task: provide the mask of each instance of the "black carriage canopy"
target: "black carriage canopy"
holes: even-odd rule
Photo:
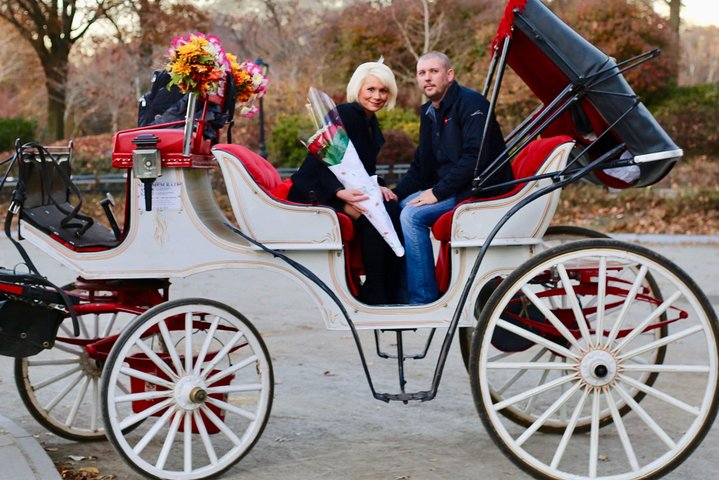
[[[658,50],[620,64],[594,46],[564,23],[539,0],[509,0],[493,44],[495,58],[501,54],[505,40],[510,41],[505,61],[543,103],[542,109],[535,115],[551,114],[551,109],[560,114],[541,132],[543,136],[570,135],[580,148],[594,144],[578,162],[583,165],[622,144],[626,147],[611,164],[627,166],[594,171],[591,180],[614,188],[639,187],[655,184],[666,175],[683,153],[644,106],[621,74],[622,69],[631,68],[656,55]],[[569,106],[562,111],[561,103]],[[607,135],[600,135],[611,127]]]

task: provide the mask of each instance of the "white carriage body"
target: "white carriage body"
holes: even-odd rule
[[[22,236],[85,279],[124,279],[184,277],[209,270],[243,268],[272,270],[291,277],[314,299],[328,329],[348,329],[340,310],[316,284],[280,259],[272,256],[228,228],[227,220],[216,203],[207,169],[165,168],[153,186],[153,209],[146,212],[142,184],[139,179],[130,178],[129,228],[122,242],[114,248],[91,252],[76,251],[59,242],[48,240],[47,234],[23,221]],[[344,305],[358,329],[441,327],[448,325],[475,260],[489,232],[514,204],[551,180],[531,181],[511,197],[464,204],[457,207],[451,225],[451,280],[447,292],[435,302],[419,306],[369,306],[356,299],[348,288],[339,219],[329,207],[296,204],[279,201],[268,194],[253,178],[239,158],[219,146],[212,150],[224,177],[235,218],[241,231],[268,247],[279,251],[308,268],[333,290]],[[553,215],[560,192],[554,192],[531,203],[514,215],[500,230],[489,251],[473,284],[469,298],[476,298],[480,288],[490,279],[510,272],[533,255]],[[568,142],[556,147],[542,164],[538,173],[554,172],[563,169],[573,145]],[[473,326],[473,302],[467,302],[461,316],[460,325]]]

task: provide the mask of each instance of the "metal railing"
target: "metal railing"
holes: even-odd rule
[[[109,192],[113,193],[118,192],[124,192],[127,177],[127,173],[123,172],[121,173],[83,174],[72,175],[71,178],[74,184],[83,191],[100,193]],[[393,165],[377,165],[377,175],[383,178],[387,184],[396,183],[408,170],[410,164],[397,164]],[[288,178],[297,171],[297,167],[281,167],[276,169],[283,180]],[[15,187],[17,181],[17,177],[8,177],[4,185],[6,191]]]

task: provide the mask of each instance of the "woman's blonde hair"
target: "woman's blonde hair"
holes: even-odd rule
[[[367,62],[358,66],[351,77],[347,87],[347,102],[353,102],[357,101],[362,85],[367,77],[371,75],[377,78],[389,91],[389,97],[386,106],[388,110],[394,108],[398,91],[395,77],[391,69],[383,63],[383,59],[381,58],[376,62]]]

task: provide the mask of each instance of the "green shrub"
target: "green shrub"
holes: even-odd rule
[[[676,143],[687,152],[696,154],[707,153],[716,153],[719,149],[719,115],[717,115],[717,105],[719,105],[719,85],[713,84],[707,84],[688,87],[678,87],[673,89],[660,101],[655,103],[649,107],[659,122]]]
[[[313,132],[313,127],[308,115],[284,115],[278,119],[272,131],[267,145],[268,151],[268,155],[276,166],[289,167],[299,166],[305,158],[307,152],[304,146],[299,141],[300,137],[310,136]]]
[[[416,146],[419,140],[419,131],[420,119],[417,113],[408,109],[396,108],[392,110],[383,110],[378,113],[378,119],[383,132],[394,130],[401,131],[407,134]]]
[[[408,164],[413,162],[416,145],[408,134],[401,130],[384,130],[383,134],[385,138],[385,143],[379,153],[377,160],[377,164],[386,164],[390,165],[399,164]]]
[[[24,143],[35,140],[35,134],[36,122],[19,118],[0,118],[0,151],[5,151],[14,149],[15,141],[19,138],[22,143]]]

